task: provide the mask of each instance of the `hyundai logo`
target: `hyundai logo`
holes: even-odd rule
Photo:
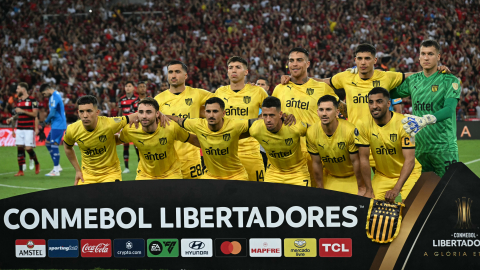
[[[189,243],[189,247],[192,249],[199,250],[204,248],[205,246],[205,244],[201,241],[193,241]]]

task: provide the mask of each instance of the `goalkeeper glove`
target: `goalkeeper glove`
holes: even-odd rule
[[[357,74],[358,73],[358,69],[357,66],[354,66],[354,67],[346,69],[346,71],[348,71],[352,74]]]
[[[402,122],[404,130],[411,136],[415,136],[421,129],[428,125],[430,125],[436,123],[437,118],[433,115],[425,115],[421,117],[407,114],[405,114],[406,118],[402,119]]]

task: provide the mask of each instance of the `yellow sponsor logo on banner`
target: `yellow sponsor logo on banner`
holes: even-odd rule
[[[285,238],[284,241],[284,253],[285,257],[317,257],[317,242],[315,238]]]

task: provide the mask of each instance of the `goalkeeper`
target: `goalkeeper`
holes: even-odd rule
[[[413,109],[412,114],[402,120],[403,126],[406,132],[411,136],[415,136],[415,140],[416,148],[415,153],[416,159],[422,164],[422,172],[427,172],[432,171],[441,177],[443,176],[450,165],[458,161],[458,150],[456,134],[456,106],[460,97],[461,90],[459,84],[459,80],[454,76],[450,74],[444,74],[437,72],[437,66],[440,59],[440,46],[435,40],[424,40],[420,46],[420,64],[423,68],[423,72],[417,73],[407,78],[404,83],[399,86],[390,93],[392,98],[411,96]]]

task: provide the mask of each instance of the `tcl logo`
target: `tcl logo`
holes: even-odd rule
[[[82,239],[81,242],[81,256],[84,257],[112,257],[111,240],[109,239]]]
[[[319,257],[352,257],[352,238],[319,238]]]

